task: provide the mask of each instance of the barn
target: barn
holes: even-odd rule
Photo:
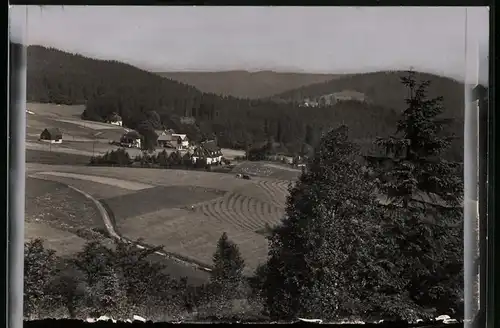
[[[47,128],[42,131],[42,132],[40,136],[40,141],[52,143],[62,143],[62,132],[57,128]]]

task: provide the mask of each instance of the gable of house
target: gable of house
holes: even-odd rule
[[[47,128],[43,130],[40,136],[41,139],[50,140],[58,140],[62,139],[62,132],[57,128]]]
[[[177,134],[173,133],[172,135],[173,137],[177,137],[181,138],[181,141],[187,141],[187,135],[185,134]]]

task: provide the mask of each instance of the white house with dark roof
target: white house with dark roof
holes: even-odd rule
[[[211,141],[202,142],[199,146],[195,148],[192,157],[193,164],[198,162],[201,161],[208,165],[219,163],[222,161],[222,153],[221,148],[217,145],[215,141],[211,140]]]

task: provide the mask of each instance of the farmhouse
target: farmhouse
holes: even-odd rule
[[[168,133],[164,133],[158,135],[157,143],[159,147],[170,148],[175,148],[177,144],[174,147],[173,141],[175,140],[177,143],[177,139],[174,139],[172,135],[173,134]]]
[[[172,136],[174,140],[177,140],[177,145],[176,145],[178,150],[184,150],[188,148],[189,146],[189,141],[186,134],[181,134],[173,133]]]
[[[141,136],[138,132],[134,131],[130,131],[126,133],[121,137],[120,144],[121,146],[126,147],[132,148],[133,147],[137,148],[141,148]]]
[[[203,142],[197,147],[195,149],[193,153],[192,158],[193,163],[197,163],[199,161],[203,161],[204,163],[209,165],[212,164],[220,163],[222,159],[222,152],[220,147],[218,147],[214,140],[210,140],[212,141],[207,141]]]
[[[123,126],[122,118],[115,112],[111,114],[106,121],[106,123],[119,126]]]
[[[40,136],[40,140],[44,142],[55,143],[62,143],[62,132],[57,128],[47,128],[42,131],[42,132]]]

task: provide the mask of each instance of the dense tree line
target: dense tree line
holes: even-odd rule
[[[164,320],[222,318],[231,318],[235,314],[234,300],[247,300],[247,279],[243,276],[244,262],[237,247],[224,232],[218,242],[213,261],[213,269],[209,281],[202,285],[191,285],[186,278],[175,279],[165,273],[165,265],[150,256],[162,248],[139,249],[133,245],[118,241],[111,245],[101,243],[97,241],[88,241],[81,251],[71,257],[59,257],[53,250],[45,248],[42,239],[36,239],[25,243],[24,309],[26,319],[34,319],[46,317],[93,318],[105,315],[124,320],[135,314],[154,320]],[[250,313],[247,306],[246,315]]]
[[[188,152],[183,154],[178,151],[175,151],[168,153],[164,150],[155,154],[151,154],[145,151],[143,153],[132,158],[124,148],[118,148],[117,150],[109,151],[102,155],[91,157],[88,164],[92,166],[119,166],[123,167],[132,166],[155,168],[186,169],[202,169],[210,171],[215,167],[219,166],[223,163],[230,164],[229,160],[223,158],[222,163],[218,162],[211,164],[207,164],[202,161],[197,161],[193,163],[192,158],[192,154]]]
[[[349,139],[347,126],[330,130],[322,139],[307,167],[288,197],[285,220],[271,233],[268,263],[260,268],[257,283],[262,289],[269,315],[275,318],[289,318],[298,316],[327,318],[416,319],[446,314],[458,317],[463,316],[463,215],[462,211],[463,189],[461,166],[443,159],[440,155],[450,144],[449,137],[438,134],[447,122],[437,118],[443,109],[440,97],[428,98],[426,92],[428,82],[417,83],[412,72],[401,81],[408,90],[407,107],[398,123],[394,135],[377,141],[386,151],[390,166],[369,163],[374,174],[365,175],[358,161],[359,147]],[[432,196],[440,201],[422,202],[421,194]],[[382,203],[376,198],[377,193],[389,201]]]
[[[300,108],[292,104],[261,100],[251,100],[203,93],[193,87],[173,81],[123,63],[92,59],[83,56],[37,46],[29,46],[28,51],[28,101],[87,105],[83,117],[90,120],[103,121],[112,113],[117,112],[122,116],[125,126],[136,129],[151,119],[151,115],[159,117],[162,125],[187,133],[191,139],[195,141],[216,136],[220,146],[243,149],[247,145],[259,144],[272,138],[290,152],[299,152],[304,145],[319,140],[321,132],[342,124],[349,125],[352,138],[367,140],[386,136],[390,126],[394,125],[398,115],[397,111],[382,104],[370,104],[351,101],[324,108]],[[182,121],[183,116],[195,117],[195,124]]]

